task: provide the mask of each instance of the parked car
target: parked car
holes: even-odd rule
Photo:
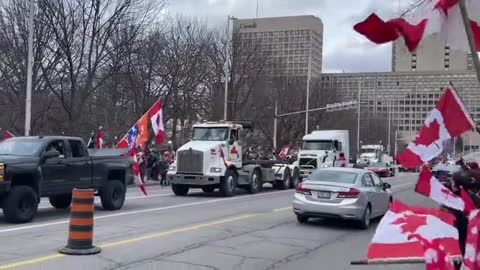
[[[377,174],[378,176],[383,177],[391,177],[395,176],[395,168],[384,162],[380,162],[372,164],[371,164],[364,168]]]
[[[382,181],[376,174],[370,171],[362,169],[344,168],[325,168],[314,171],[302,184],[297,187],[293,203],[293,209],[298,221],[302,223],[308,222],[309,218],[328,218],[352,220],[357,222],[360,229],[368,229],[371,219],[385,214],[389,207],[389,204],[392,200],[391,185]]]
[[[400,164],[398,167],[398,171],[401,172],[411,172],[418,173],[420,170],[420,168],[406,168],[404,167]]]

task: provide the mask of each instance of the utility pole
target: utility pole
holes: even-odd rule
[[[391,101],[392,100],[388,100],[388,108],[387,106],[388,114],[388,130],[387,134],[388,138],[387,143],[388,141],[388,154],[390,157],[391,153],[391,104],[392,106]]]
[[[277,120],[278,110],[278,101],[275,102],[275,107],[274,124],[273,141],[273,146],[276,151],[277,149],[277,124],[278,118]]]
[[[310,39],[309,59],[308,65],[307,78],[306,100],[306,107],[305,126],[305,135],[307,135],[309,131],[309,102],[310,90],[311,72],[312,66],[311,68],[312,49],[312,39]]]
[[[230,27],[230,22],[233,18],[229,15],[228,14],[227,21],[226,43],[225,50],[225,64],[224,68],[225,74],[225,82],[224,86],[225,90],[224,95],[224,118],[225,122],[227,120],[228,108],[228,88],[230,73],[230,65],[229,67],[230,61],[230,43],[231,38]]]
[[[480,83],[480,61],[478,56],[474,38],[471,26],[470,25],[470,21],[468,13],[466,6],[465,0],[460,0],[459,5],[465,30],[466,32],[467,39],[469,43],[470,50],[475,68],[477,73],[477,79]]]
[[[31,0],[30,5],[28,32],[28,43],[27,76],[26,96],[25,119],[25,136],[29,136],[31,128],[31,115],[32,93],[32,85],[33,55],[33,41],[34,23],[35,7],[34,0]]]
[[[358,84],[358,88],[357,107],[357,155],[359,159],[360,147],[360,122],[361,104],[361,82],[359,79]]]

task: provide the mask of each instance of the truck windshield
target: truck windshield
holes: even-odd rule
[[[333,148],[333,141],[323,140],[319,141],[304,141],[303,144],[303,150],[332,150]]]
[[[40,150],[42,143],[40,140],[20,139],[9,139],[0,143],[0,155],[8,155],[29,156],[36,155]]]
[[[211,128],[195,127],[193,131],[193,140],[204,141],[226,141],[228,138],[228,128],[226,127],[217,127]]]
[[[377,153],[378,150],[376,149],[362,149],[362,153]]]

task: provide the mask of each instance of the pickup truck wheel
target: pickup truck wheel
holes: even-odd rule
[[[202,186],[202,191],[206,193],[211,193],[215,191],[215,187],[213,186],[204,186],[203,188]]]
[[[188,194],[189,188],[188,186],[176,184],[172,184],[172,190],[176,196],[186,196]]]
[[[125,187],[120,181],[116,180],[110,180],[102,190],[100,196],[102,205],[105,210],[118,210],[122,208],[125,201],[126,192]]]
[[[38,201],[37,196],[35,192],[31,187],[27,186],[14,186],[8,194],[4,201],[3,208],[3,212],[6,220],[11,223],[24,223],[28,222],[32,220],[36,214],[38,209]]]
[[[255,169],[251,177],[250,182],[248,187],[248,191],[250,194],[254,194],[259,192],[262,186],[261,174],[259,170],[257,169]]]
[[[291,183],[290,188],[296,188],[300,182],[300,173],[298,169],[294,169],[293,177]]]
[[[221,181],[220,186],[220,192],[223,197],[232,197],[235,190],[237,181],[237,176],[236,172],[232,169],[227,169],[225,176]]]
[[[65,209],[69,208],[72,201],[72,194],[64,194],[62,195],[58,195],[50,196],[49,199],[50,203],[54,208],[59,209]]]
[[[289,188],[291,184],[292,180],[292,175],[291,177],[290,171],[289,169],[285,169],[284,174],[284,179],[282,180],[277,180],[275,183],[276,188],[280,190],[285,190]]]

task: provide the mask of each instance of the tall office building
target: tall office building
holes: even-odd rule
[[[418,71],[462,71],[473,70],[473,62],[471,56],[465,52],[452,49],[441,38],[437,33],[423,39],[416,50],[413,52],[409,52],[402,38],[393,43],[392,50],[392,72]]]
[[[240,45],[258,46],[259,50],[268,57],[265,70],[266,75],[281,76],[287,75],[292,76],[304,76],[308,75],[308,68],[310,63],[313,77],[319,77],[321,73],[322,69],[323,31],[323,24],[321,20],[314,16],[294,16],[290,17],[281,17],[235,20],[234,25],[234,33],[239,36]]]

